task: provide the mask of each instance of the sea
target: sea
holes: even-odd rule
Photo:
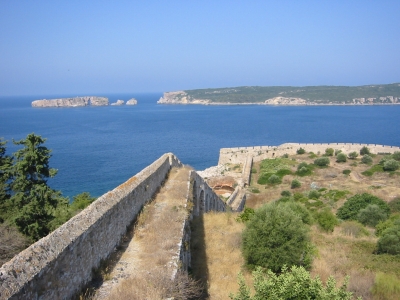
[[[127,100],[135,97],[139,103],[134,106],[81,107],[77,108],[33,108],[30,103],[34,100],[78,96],[83,95],[45,95],[0,97],[0,136],[7,140],[7,154],[11,154],[19,149],[12,141],[23,139],[30,133],[34,133],[47,139],[44,145],[53,151],[49,166],[58,169],[58,174],[48,181],[49,185],[71,199],[75,195],[86,191],[97,197],[111,190],[131,177],[165,153],[172,152],[184,163],[200,170],[217,165],[220,148],[249,146],[276,145],[289,142],[300,143],[361,143],[400,146],[400,105],[376,106],[273,106],[247,105],[218,106],[190,105],[161,105],[156,103],[163,93],[132,93],[130,94],[93,94],[93,96],[106,96],[112,103],[118,99]]]

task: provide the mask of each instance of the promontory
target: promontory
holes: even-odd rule
[[[109,101],[107,97],[87,96],[82,97],[65,98],[53,99],[48,99],[36,100],[32,102],[32,107],[72,107],[95,106],[105,106],[109,105]]]
[[[249,86],[226,88],[217,88],[186,90],[171,92],[165,92],[163,96],[159,99],[158,104],[192,104],[215,105],[243,105],[247,104],[268,105],[365,105],[400,104],[400,83],[394,83],[392,84],[364,85],[365,86],[305,86],[301,87],[287,86]]]

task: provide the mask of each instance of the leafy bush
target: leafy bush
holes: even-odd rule
[[[383,169],[386,171],[394,171],[398,169],[400,165],[399,162],[393,159],[388,159],[390,160],[385,161],[383,165]]]
[[[346,162],[347,160],[347,156],[343,153],[338,153],[336,157],[336,162],[342,163],[340,162]]]
[[[301,184],[299,180],[295,179],[293,181],[292,179],[291,185],[291,189],[293,189],[301,187]]]
[[[390,216],[386,221],[380,222],[376,225],[376,229],[375,233],[377,236],[381,236],[384,230],[385,230],[388,228],[393,226],[395,221],[399,219],[400,219],[400,214],[394,214]]]
[[[316,158],[317,157],[319,156],[312,152],[309,152],[309,156],[308,157],[312,159]]]
[[[321,229],[327,232],[333,232],[335,226],[338,225],[338,221],[335,215],[328,209],[324,209],[324,210],[315,214],[315,218],[318,224]]]
[[[292,196],[291,195],[291,192],[287,190],[283,190],[281,193],[281,196],[288,197]]]
[[[297,149],[296,153],[297,151],[297,154],[304,154],[306,152],[303,148],[299,147],[301,148]]]
[[[400,220],[395,220],[393,226],[390,227],[383,231],[382,234],[377,243],[377,252],[381,254],[382,253],[384,253],[396,255],[400,254]]]
[[[392,199],[388,204],[390,208],[391,212],[395,213],[396,212],[400,212],[400,197],[395,197],[397,198]]]
[[[309,228],[302,221],[296,212],[289,208],[287,203],[273,203],[267,204],[256,210],[254,216],[247,222],[245,230],[243,232],[243,241],[242,246],[243,254],[246,264],[250,268],[254,268],[257,266],[268,268],[275,272],[279,272],[285,264],[289,266],[296,265],[305,265],[309,267],[311,263],[310,256]]]
[[[274,174],[270,176],[268,180],[268,183],[273,185],[278,184],[280,184],[282,182],[280,177]]]
[[[342,150],[336,149],[335,150],[335,156],[339,155],[338,154],[342,152]]]
[[[348,157],[351,159],[356,159],[358,157],[358,153],[354,151],[354,152],[349,153]]]
[[[275,174],[281,178],[282,178],[286,175],[291,175],[292,173],[293,172],[287,169],[279,169]]]
[[[286,153],[281,156],[284,158],[288,158],[290,156]]]
[[[342,231],[345,235],[352,236],[357,238],[363,236],[367,236],[370,234],[369,233],[363,225],[356,221],[346,221],[341,224]]]
[[[293,194],[293,199],[298,202],[304,202],[308,201],[308,198],[303,195],[302,193],[298,192],[297,192]]]
[[[255,174],[256,172],[257,174],[257,169],[256,168],[252,168],[251,171],[251,173]]]
[[[383,166],[379,164],[373,166],[369,169],[361,173],[365,176],[371,176],[376,172],[383,172]]]
[[[332,148],[327,148],[325,151],[325,155],[328,156],[333,156],[334,154],[334,149]]]
[[[312,170],[313,168],[311,164],[309,165],[305,162],[303,162],[299,164],[297,168],[296,174],[300,176],[305,176],[310,175],[312,174]]]
[[[370,155],[366,154],[362,157],[361,161],[362,163],[367,164],[371,164],[373,161],[372,157]]]
[[[314,160],[314,164],[321,167],[324,167],[329,165],[330,161],[328,157],[321,157]]]
[[[341,199],[346,197],[346,195],[350,193],[349,191],[345,190],[338,190],[332,189],[334,190],[329,190],[328,192],[323,195],[323,197],[334,201],[336,202]]]
[[[388,215],[391,212],[387,203],[381,199],[373,195],[366,193],[362,194],[357,194],[347,200],[342,207],[339,208],[337,212],[337,217],[343,220],[357,220],[357,216],[361,209],[367,208],[366,207],[371,204],[377,204],[383,212]]]
[[[397,161],[400,161],[400,151],[397,151],[395,152],[390,156]]]
[[[368,147],[364,146],[360,149],[360,155],[369,155],[370,153],[370,149]]]
[[[239,222],[244,222],[242,223],[249,221],[253,216],[255,212],[254,209],[247,207],[246,206],[242,213],[240,213],[238,217],[235,219]]]
[[[310,190],[310,192],[308,194],[308,198],[311,199],[315,199],[315,200],[319,199],[319,198],[321,195],[318,191],[313,189],[314,190]]]
[[[336,280],[331,275],[324,286],[319,277],[312,278],[309,272],[302,267],[291,266],[290,272],[287,267],[282,268],[281,274],[275,274],[268,269],[265,274],[262,268],[258,267],[253,273],[253,283],[255,294],[252,296],[250,292],[251,288],[247,286],[243,275],[239,274],[239,292],[235,295],[231,293],[229,297],[234,300],[251,300],[272,299],[276,300],[285,299],[324,299],[347,300],[353,300],[352,293],[347,291],[347,287],[349,279],[347,276],[342,286],[336,287]]]
[[[269,177],[273,175],[273,173],[265,173],[263,174],[258,178],[257,183],[263,185],[267,183],[268,183],[268,181]]]
[[[291,200],[286,202],[287,209],[289,209],[296,213],[301,219],[305,224],[311,225],[313,222],[312,216],[308,209],[303,205],[293,201],[293,200],[289,198]]]
[[[365,208],[360,210],[358,214],[357,215],[357,220],[361,223],[368,226],[373,227],[375,227],[379,222],[387,220],[388,214],[383,211],[378,205],[374,204],[370,204]]]
[[[345,175],[349,175],[351,172],[351,170],[347,169],[346,169],[341,172]]]

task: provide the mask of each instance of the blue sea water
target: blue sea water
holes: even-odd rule
[[[95,196],[99,196],[125,181],[166,152],[174,152],[182,162],[200,170],[217,164],[220,148],[261,145],[277,145],[287,142],[317,143],[338,142],[369,143],[400,146],[400,106],[301,106],[297,107],[279,106],[259,106],[255,105],[237,106],[167,105],[156,105],[161,93],[145,94],[133,94],[107,94],[111,103],[119,99],[127,100],[135,96],[139,104],[134,106],[83,107],[79,108],[32,108],[30,102],[37,99],[63,97],[73,95],[56,95],[12,97],[0,97],[0,136],[9,141],[7,149],[9,154],[19,149],[12,144],[12,139],[19,140],[32,132],[48,139],[44,145],[53,150],[50,166],[59,170],[57,176],[49,181],[50,187],[62,191],[63,195],[71,197],[86,190]]]

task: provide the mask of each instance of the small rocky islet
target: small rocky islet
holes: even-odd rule
[[[110,105],[108,97],[88,96],[81,97],[74,97],[66,98],[50,99],[34,100],[32,103],[32,107],[40,107],[44,108],[49,107],[73,107],[96,106],[106,106]],[[137,101],[134,97],[126,102],[126,105],[137,105]],[[120,106],[125,104],[125,100],[118,100],[114,103],[110,103],[112,105]]]

